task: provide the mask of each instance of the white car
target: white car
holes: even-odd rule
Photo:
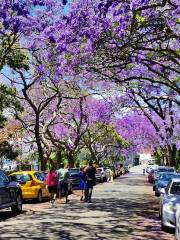
[[[159,215],[161,219],[161,222],[162,230],[166,230],[168,228],[175,228],[176,224],[176,217],[177,205],[180,204],[180,178],[173,178],[168,184],[166,188],[162,188],[161,191],[160,202]]]
[[[103,167],[100,167],[96,169],[96,173],[97,171],[96,175],[99,175],[100,181],[101,182],[105,182],[106,180],[106,173]]]
[[[148,164],[146,168],[146,173],[148,173],[153,169],[154,170],[158,168],[158,165],[154,164]]]
[[[176,220],[175,235],[175,240],[180,240],[180,204],[177,204],[176,209]]]

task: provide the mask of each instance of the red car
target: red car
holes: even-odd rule
[[[153,183],[154,181],[154,176],[155,170],[153,169],[152,168],[148,174],[148,181],[149,183]]]

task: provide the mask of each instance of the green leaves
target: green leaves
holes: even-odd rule
[[[0,126],[4,126],[7,116],[6,118],[7,112],[5,116],[5,111],[10,112],[10,108],[12,111],[12,109],[18,111],[22,111],[23,109],[20,103],[16,98],[17,90],[14,88],[7,87],[6,85],[1,84],[0,87]]]
[[[128,142],[123,139],[116,131],[113,127],[114,126],[108,125],[107,128],[107,130],[109,133],[113,138],[114,142],[117,142],[120,146],[127,147],[128,146]]]
[[[16,69],[20,69],[29,70],[28,61],[29,63],[29,58],[27,52],[20,47],[19,41],[18,37],[14,37],[16,36],[12,34],[11,35],[7,33],[6,35],[0,36],[0,69],[3,69],[4,66],[7,65],[13,69],[16,70]]]
[[[6,64],[12,68],[12,69],[17,70],[15,69],[20,69],[29,70],[28,60],[29,60],[28,56],[25,52],[16,50],[13,50],[7,57]]]
[[[138,12],[136,15],[136,17],[137,21],[141,23],[145,22],[146,20],[146,18],[141,16]]]
[[[8,159],[12,159],[13,160],[19,155],[18,150],[13,150],[12,146],[6,141],[0,144],[0,156],[1,158],[4,157]]]

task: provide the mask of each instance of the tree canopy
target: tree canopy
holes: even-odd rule
[[[0,85],[0,122],[3,126],[7,118],[4,113],[6,109],[21,123],[24,129],[24,141],[38,152],[42,170],[45,170],[48,162],[54,152],[65,154],[71,166],[75,164],[76,155],[81,153],[85,149],[97,161],[112,154],[112,151],[125,156],[131,151],[142,151],[147,148],[154,152],[161,152],[164,163],[171,165],[177,164],[176,157],[180,147],[179,134],[180,130],[179,101],[180,86],[179,77],[179,5],[177,0],[107,0],[103,1],[85,0],[76,0],[71,2],[68,11],[65,15],[63,8],[67,1],[46,0],[13,0],[0,0],[0,70],[3,77],[7,82],[7,86]]]

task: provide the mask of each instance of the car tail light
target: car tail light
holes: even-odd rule
[[[37,186],[38,185],[33,179],[31,182],[31,186]]]

